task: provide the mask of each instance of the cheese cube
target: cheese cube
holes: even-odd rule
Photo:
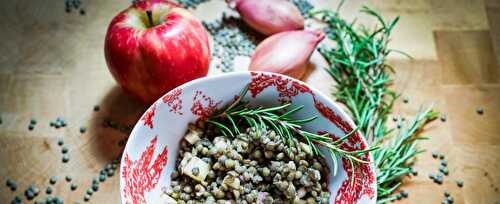
[[[177,204],[177,201],[168,195],[164,193],[163,192],[160,196],[160,204]]]
[[[202,134],[201,130],[200,130],[194,126],[190,125],[188,128],[188,132],[185,136],[184,138],[187,142],[191,144],[195,144],[198,140],[199,141]]]
[[[181,172],[195,180],[203,183],[210,169],[209,164],[208,164],[199,158],[195,156],[188,158],[184,157],[182,161],[186,160],[186,164],[181,167]],[[197,170],[193,169],[197,168]]]

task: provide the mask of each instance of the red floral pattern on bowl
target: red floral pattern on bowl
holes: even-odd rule
[[[304,126],[305,130],[322,133],[328,132],[334,137],[339,137],[351,131],[355,128],[354,124],[347,114],[329,98],[317,90],[302,82],[283,75],[264,72],[237,72],[216,76],[206,77],[189,82],[169,92],[151,106],[135,126],[130,136],[124,151],[120,173],[121,204],[154,204],[159,203],[160,194],[170,186],[170,174],[175,166],[179,143],[186,131],[188,124],[207,117],[215,110],[234,100],[244,87],[249,84],[249,93],[245,98],[252,103],[267,106],[289,102],[295,105],[302,105],[306,106],[294,116],[299,117],[315,115],[322,116]],[[330,174],[328,180],[328,187],[332,195],[330,203],[341,204],[372,204],[376,202],[376,178],[373,164],[361,164],[355,167],[354,172],[348,162],[341,159],[337,162],[343,166],[336,175]],[[349,150],[358,150],[367,148],[367,144],[361,134],[357,133],[342,144],[343,148]],[[372,160],[371,154],[363,154],[363,159]],[[331,159],[327,158],[328,166],[333,165]]]

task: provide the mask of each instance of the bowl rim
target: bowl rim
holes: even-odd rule
[[[270,72],[262,71],[236,71],[238,72],[233,72],[207,76],[195,79],[178,86],[162,95],[149,106],[142,115],[138,119],[128,137],[127,142],[123,150],[123,153],[127,152],[127,150],[131,148],[129,140],[132,136],[136,134],[141,125],[141,118],[157,103],[162,100],[163,97],[170,94],[178,89],[183,89],[192,85],[203,82],[216,81],[221,81],[227,78],[250,75],[255,74],[262,74],[278,76],[298,83],[305,86],[310,89],[312,93],[322,101],[325,105],[333,107],[337,112],[337,113],[353,130],[357,128],[357,126],[352,119],[350,115],[347,114],[345,110],[332,99],[325,94],[317,88],[305,82],[282,74]],[[368,151],[368,156],[370,160],[370,168],[373,170],[374,178],[372,186],[374,186],[374,190],[373,199],[369,199],[369,201],[375,201],[372,203],[376,203],[377,193],[376,187],[377,181],[376,170],[373,161],[373,155]],[[124,185],[122,176],[122,167],[124,160],[124,156],[122,156],[120,160],[120,172],[119,170],[120,178],[119,182],[120,188],[120,200],[124,199],[121,190],[122,186]],[[369,145],[362,133],[358,129],[358,133],[361,139],[361,142],[365,144],[368,149]]]

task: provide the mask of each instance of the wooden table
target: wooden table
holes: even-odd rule
[[[123,124],[134,124],[146,107],[129,99],[116,85],[106,67],[103,54],[104,37],[108,22],[120,10],[127,6],[128,1],[106,1],[88,0],[83,2],[87,12],[84,17],[75,13],[65,14],[63,1],[46,1],[18,0],[1,2],[0,12],[0,114],[3,122],[0,126],[0,203],[8,203],[16,195],[21,195],[28,185],[33,184],[45,191],[50,176],[59,176],[59,181],[55,186],[54,195],[60,195],[67,201],[82,201],[85,190],[90,187],[91,181],[103,167],[119,155],[120,147],[116,144],[128,135],[102,125],[107,118]],[[432,138],[422,143],[421,147],[431,150],[420,155],[416,167],[420,174],[403,186],[411,195],[401,203],[440,203],[445,189],[449,190],[455,198],[456,203],[487,204],[500,204],[500,173],[500,64],[500,0],[417,0],[411,1],[385,0],[381,1],[348,1],[343,9],[344,16],[351,18],[359,15],[356,11],[365,3],[380,11],[389,19],[398,15],[402,18],[393,37],[392,47],[406,51],[416,59],[409,60],[399,56],[391,56],[391,62],[397,70],[395,88],[409,98],[409,104],[397,103],[395,114],[412,115],[421,104],[427,105],[434,103],[436,108],[447,116],[447,122],[434,122],[425,134]],[[118,175],[101,184],[98,192],[93,195],[90,203],[119,203],[119,186]],[[437,172],[439,162],[431,158],[432,149],[444,152],[449,163],[450,176],[446,177],[443,185],[436,185],[427,177],[430,172]],[[194,13],[202,19],[214,19],[225,5],[219,0],[215,0],[199,7]],[[328,94],[331,89],[331,79],[317,66],[308,81]],[[70,161],[64,165],[61,161],[61,148],[56,143],[62,137],[69,148]],[[48,125],[59,116],[63,116],[69,125],[65,128],[55,129]],[[319,7],[335,8],[339,1],[312,0]],[[13,194],[4,184],[8,177],[18,182],[18,190]],[[80,187],[75,191],[70,191],[68,183],[63,178],[69,174]],[[33,131],[28,130],[29,120],[36,117],[38,123]],[[466,182],[463,188],[456,187],[453,179],[462,179]],[[359,16],[359,22],[371,24],[374,20]],[[482,115],[476,114],[475,107],[483,107],[486,112]],[[248,60],[242,60],[238,69],[244,69]],[[100,104],[101,110],[95,113],[92,107]],[[88,130],[83,135],[79,131],[82,125]],[[321,60],[316,53],[313,61]],[[213,68],[210,74],[219,74]]]

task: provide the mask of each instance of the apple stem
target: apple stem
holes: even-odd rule
[[[149,24],[151,27],[154,26],[153,24],[152,11],[151,10],[147,10],[146,12]]]

